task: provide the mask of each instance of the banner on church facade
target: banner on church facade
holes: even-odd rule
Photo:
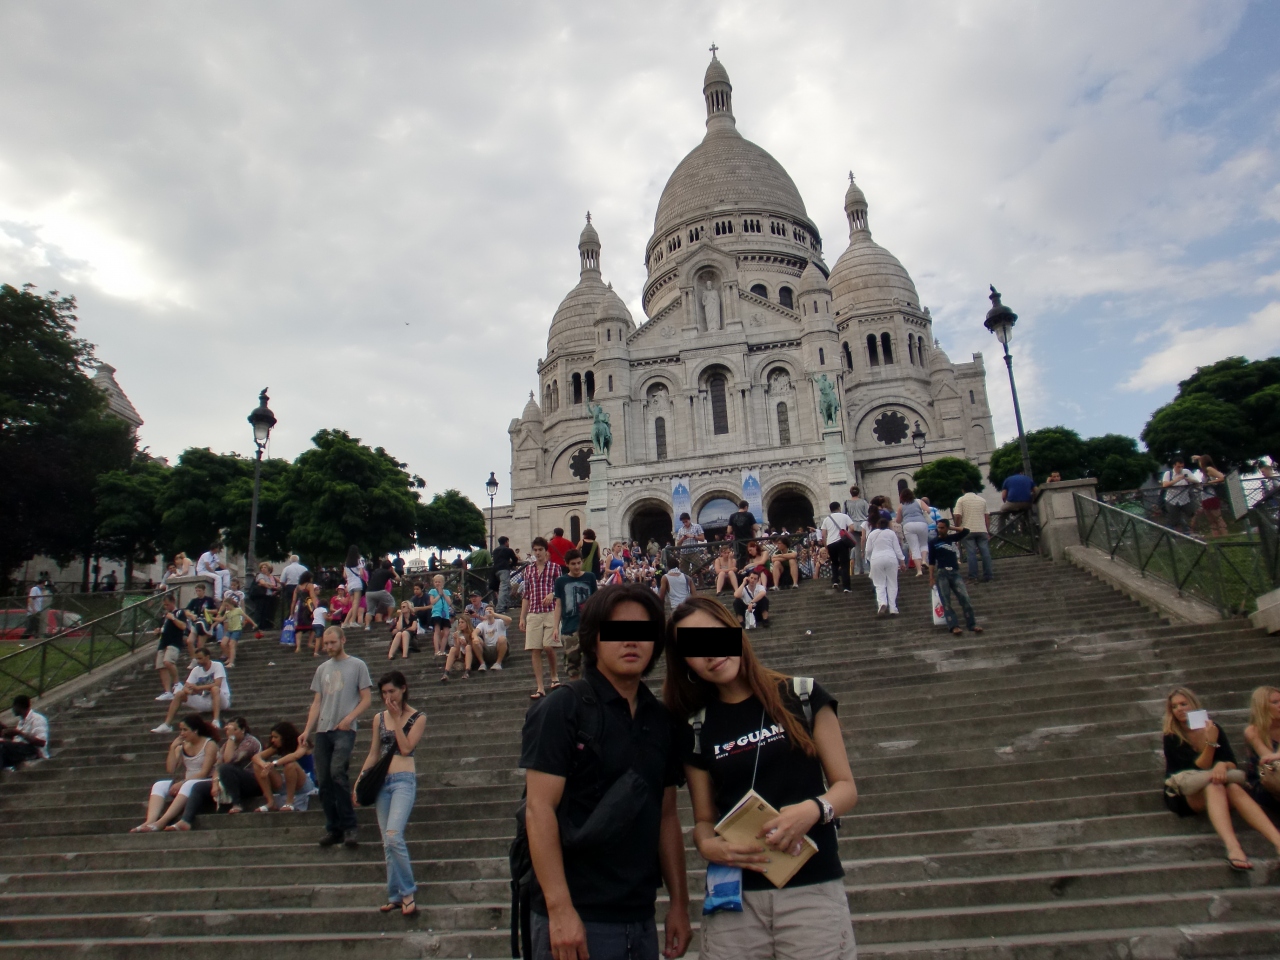
[[[672,479],[672,511],[673,531],[681,525],[680,517],[681,513],[688,513],[692,515],[692,502],[690,490],[690,477],[677,477]]]
[[[742,472],[742,499],[746,500],[750,511],[761,525],[765,525],[765,518],[762,500],[762,489],[758,470],[745,468]]]

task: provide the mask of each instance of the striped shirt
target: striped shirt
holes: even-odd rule
[[[556,563],[548,561],[540,572],[536,563],[528,566],[524,572],[524,596],[527,601],[527,613],[551,613],[554,609],[554,587],[556,579],[563,574],[563,569]]]

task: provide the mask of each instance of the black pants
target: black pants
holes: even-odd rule
[[[39,755],[39,749],[32,744],[22,741],[7,741],[0,741],[0,766],[15,767],[29,760],[33,759]]]
[[[842,538],[839,538],[827,545],[827,550],[832,570],[832,582],[846,590],[850,589],[850,582],[849,569],[851,542]]]
[[[769,611],[769,598],[766,594],[755,601],[755,613],[758,621]],[[739,619],[744,619],[747,608],[747,604],[742,599],[735,597],[733,605],[735,613]]]
[[[218,776],[233,805],[241,805],[243,800],[262,796],[262,790],[251,768],[240,767],[234,764],[224,763],[218,767]]]
[[[273,614],[278,598],[274,595],[257,598],[254,605],[255,609],[254,617],[259,629],[268,630],[273,628]]]

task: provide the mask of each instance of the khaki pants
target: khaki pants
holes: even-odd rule
[[[557,624],[552,611],[544,613],[527,613],[526,618],[526,628],[524,644],[524,649],[528,651],[547,648],[554,649],[561,647],[561,641],[556,638],[555,629]]]
[[[743,912],[718,912],[702,918],[700,960],[856,960],[857,952],[843,880],[832,881],[799,887],[743,892]]]

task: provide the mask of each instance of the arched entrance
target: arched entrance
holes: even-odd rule
[[[768,523],[771,529],[776,530],[784,529],[794,533],[800,526],[813,526],[815,522],[813,505],[807,494],[793,488],[781,490],[773,495],[767,508]]]
[[[644,548],[652,538],[660,545],[665,545],[673,541],[673,522],[670,509],[657,501],[646,501],[637,507],[632,514],[629,525],[631,538]]]

